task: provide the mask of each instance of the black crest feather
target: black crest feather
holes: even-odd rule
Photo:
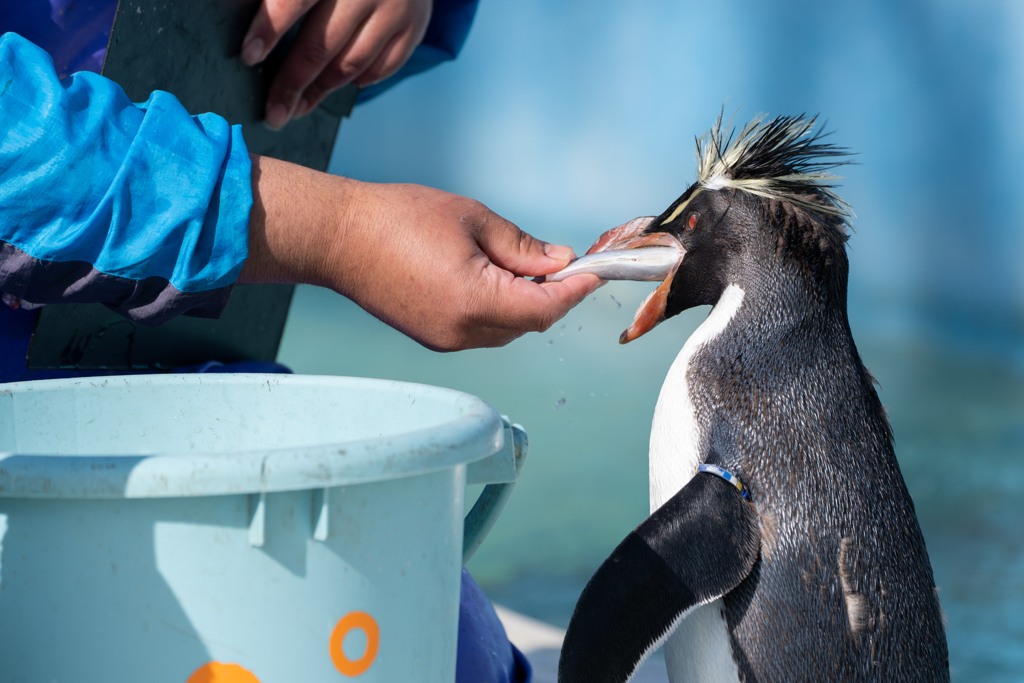
[[[848,150],[823,141],[827,134],[822,127],[817,127],[817,116],[780,116],[766,122],[763,116],[755,118],[737,133],[730,123],[728,132],[723,132],[721,114],[712,129],[703,137],[697,140],[698,184],[705,189],[735,188],[771,200],[776,200],[839,219],[842,224],[853,215],[848,205],[836,194],[834,182],[840,178],[830,174],[830,170],[847,163]]]

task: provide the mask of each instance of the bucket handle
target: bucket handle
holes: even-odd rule
[[[464,520],[463,565],[467,563],[477,550],[493,527],[510,497],[515,486],[515,481],[509,483],[491,484],[487,485]],[[517,481],[529,449],[528,435],[521,425],[509,423],[508,419],[503,416],[506,438],[512,441]]]

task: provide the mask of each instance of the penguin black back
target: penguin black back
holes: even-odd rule
[[[746,681],[948,681],[948,658],[942,620],[924,540],[894,453],[889,423],[852,338],[846,310],[848,209],[833,191],[827,173],[844,151],[824,143],[811,118],[784,117],[746,126],[736,139],[722,137],[720,121],[699,146],[699,181],[637,234],[617,235],[611,247],[675,238],[683,253],[677,268],[640,312],[623,339],[632,340],[664,319],[696,305],[713,304],[712,314],[687,343],[666,380],[653,424],[651,446],[652,516],[628,537],[608,562],[631,567],[638,586],[619,576],[613,583],[601,580],[612,569],[602,566],[582,596],[568,633],[560,667],[561,683],[579,680],[575,661],[594,656],[586,634],[605,627],[630,672],[704,603],[720,612],[725,663],[688,663],[706,656],[706,642],[685,629],[668,641],[666,651],[672,683],[695,677]],[[708,540],[695,542],[694,530],[708,527],[709,497],[684,505],[684,493],[707,474],[692,474],[699,463],[717,465],[745,484],[757,529],[736,525],[731,548],[755,542],[759,552],[753,561]],[[672,583],[707,586],[700,567],[717,566],[715,585],[665,618],[661,609],[649,636],[626,633],[600,615],[656,585],[660,562],[672,568]],[[639,543],[656,550],[657,559],[640,559],[650,553],[623,554]]]
[[[688,376],[695,419],[701,426],[707,460],[736,474],[748,487],[761,520],[761,555],[746,580],[724,597],[726,616],[742,680],[940,680],[948,667],[945,641],[930,564],[916,516],[893,451],[891,432],[869,374],[858,355],[849,326],[845,307],[846,252],[793,239],[814,229],[785,225],[790,222],[823,220],[777,202],[738,193],[732,206],[773,229],[749,257],[760,266],[740,268],[732,280],[744,290],[744,302],[727,328],[693,356]],[[796,662],[779,656],[778,652],[801,652]]]

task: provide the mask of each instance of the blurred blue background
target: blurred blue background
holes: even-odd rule
[[[842,194],[858,214],[851,243],[850,312],[855,337],[894,425],[897,453],[925,532],[945,613],[954,681],[1017,681],[1024,661],[1024,274],[1018,263],[1024,242],[1018,171],[1024,143],[1020,118],[1024,97],[1024,6],[1011,0],[810,3],[806,1],[632,2],[484,0],[460,59],[409,81],[358,109],[343,125],[330,170],[367,181],[420,183],[471,196],[543,239],[585,249],[600,232],[636,216],[659,213],[695,179],[693,139],[708,129],[724,103],[741,124],[756,114],[822,113],[837,143],[857,152],[857,165],[845,167]],[[492,599],[564,627],[585,581],[625,534],[647,515],[647,441],[657,393],[671,361],[708,309],[689,311],[625,348],[616,342],[650,285],[615,282],[600,290],[547,333],[530,335],[503,349],[440,355],[425,350],[328,291],[300,287],[279,358],[301,372],[372,376],[438,384],[478,394],[528,428],[531,455],[512,502],[470,567]]]

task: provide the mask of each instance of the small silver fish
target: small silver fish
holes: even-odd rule
[[[558,282],[574,275],[589,273],[594,274],[604,280],[661,281],[665,279],[680,260],[681,249],[669,246],[650,246],[631,249],[603,251],[580,257],[561,270],[546,276],[545,280],[549,282]]]

